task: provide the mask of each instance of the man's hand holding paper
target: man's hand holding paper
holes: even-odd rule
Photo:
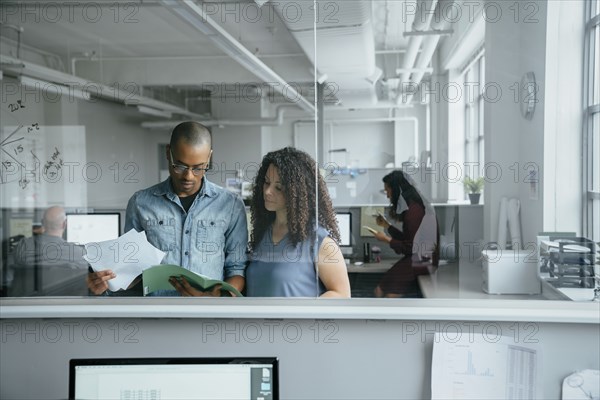
[[[111,291],[116,291],[128,288],[134,280],[147,268],[153,265],[159,264],[165,255],[165,253],[156,248],[148,242],[145,232],[138,232],[132,229],[117,239],[101,242],[85,244],[86,252],[85,258],[95,272],[88,275],[88,286],[93,293],[102,294],[107,288]]]

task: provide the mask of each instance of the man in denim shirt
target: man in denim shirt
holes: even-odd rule
[[[213,279],[224,280],[241,291],[245,283],[247,233],[246,216],[243,203],[236,195],[208,181],[205,176],[212,155],[210,131],[198,122],[184,122],[174,128],[166,155],[169,162],[169,179],[147,189],[136,192],[127,203],[125,230],[145,231],[149,242],[166,253],[162,263],[180,265],[185,268]],[[182,278],[181,282],[172,278],[171,283],[177,291],[154,293],[164,295],[203,296],[220,296],[218,287],[209,292],[203,292],[194,288]],[[88,287],[95,294],[108,293],[107,281],[115,277],[111,270],[88,274]]]

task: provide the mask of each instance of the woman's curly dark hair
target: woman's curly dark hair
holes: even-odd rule
[[[288,147],[266,154],[263,159],[254,183],[251,210],[251,216],[252,230],[250,242],[250,248],[255,250],[265,233],[275,220],[275,212],[269,211],[265,208],[263,189],[267,169],[271,164],[277,167],[287,207],[288,234],[291,242],[294,246],[307,239],[314,239],[315,235],[315,170],[316,162],[305,152],[292,147]],[[318,180],[318,191],[319,225],[328,230],[329,236],[339,243],[339,232],[332,203],[323,179],[319,173]]]
[[[415,187],[413,187],[405,177],[403,171],[399,170],[394,170],[382,178],[382,180],[386,185],[390,187],[392,191],[392,195],[390,211],[390,216],[396,220],[402,220],[402,215],[397,215],[396,211],[400,192],[407,203],[415,202],[425,207],[422,199]]]

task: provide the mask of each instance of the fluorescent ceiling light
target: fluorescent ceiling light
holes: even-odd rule
[[[144,114],[161,117],[168,118],[170,119],[172,117],[172,113],[167,111],[157,109],[145,106],[139,105],[138,104],[137,108],[139,112]]]
[[[19,79],[22,85],[42,92],[54,94],[60,96],[67,96],[66,98],[70,100],[74,97],[80,99],[88,101],[91,99],[90,93],[77,88],[62,85],[32,78],[25,76],[21,76]]]

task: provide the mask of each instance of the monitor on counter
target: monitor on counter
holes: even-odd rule
[[[66,241],[81,244],[85,244],[93,242],[99,242],[118,238],[120,234],[120,213],[116,212],[112,213],[105,213],[71,214],[67,214]]]
[[[228,400],[232,399],[249,400],[275,400],[279,399],[278,386],[278,360],[274,358],[151,358],[101,359],[71,359],[69,369],[69,399],[137,399]]]
[[[349,212],[336,212],[336,218],[340,234],[340,242],[339,244],[342,252],[346,255],[352,254],[352,214]]]

